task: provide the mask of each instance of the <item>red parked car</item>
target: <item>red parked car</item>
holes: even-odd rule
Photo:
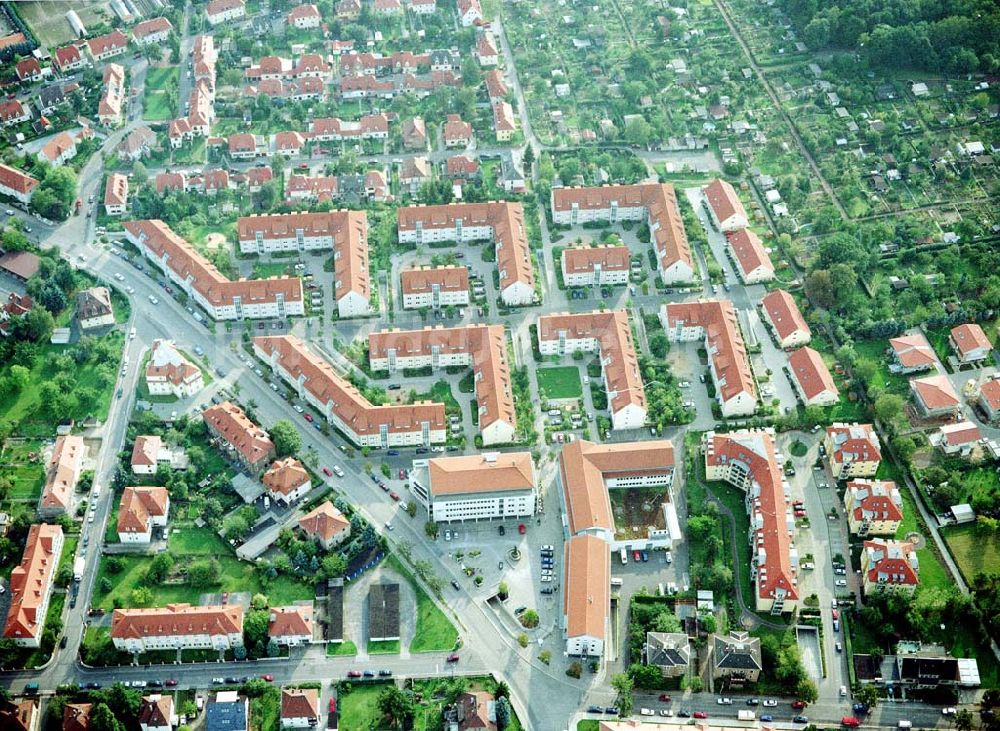
[[[807,704],[805,701],[799,700],[794,701],[790,704],[792,708],[799,710],[806,708]]]
[[[347,677],[352,678],[357,678],[362,677],[362,672],[358,670],[351,670],[347,672]]]
[[[696,719],[706,719],[708,718],[708,714],[706,712],[702,711],[695,711],[692,716]]]
[[[635,550],[633,553],[633,558],[634,562],[640,562],[641,560],[641,556],[639,551]]]
[[[330,697],[328,705],[328,713],[334,713],[337,711],[336,698]]]
[[[323,473],[328,477],[333,475],[332,471],[327,467],[324,466],[322,469]]]
[[[394,491],[390,491],[389,494],[392,500],[397,501],[397,502],[401,500],[400,495],[398,494]]]
[[[525,525],[525,524],[522,523],[518,525],[518,530],[519,534],[523,535],[526,534],[527,529]]]
[[[305,413],[304,416],[305,420],[309,422],[313,422],[314,420],[313,416],[309,413]]]
[[[832,613],[832,619],[834,620],[838,620],[839,618],[839,612],[837,609],[833,609],[831,615]]]
[[[274,678],[275,677],[271,674],[265,674],[261,675],[261,679],[262,679],[267,682],[273,682]]]
[[[165,685],[170,687],[178,685],[178,681],[175,679],[169,679],[165,681]]]
[[[459,655],[456,653],[451,653],[446,659],[447,662],[451,663],[458,662],[459,660]]]
[[[660,694],[659,697],[659,701],[668,703],[672,701],[672,697],[666,694]]]
[[[861,724],[860,720],[855,717],[851,717],[843,717],[841,721],[841,725],[848,727],[859,727]]]
[[[406,478],[406,470],[404,469],[400,469],[398,473],[398,479],[403,480],[407,479]]]

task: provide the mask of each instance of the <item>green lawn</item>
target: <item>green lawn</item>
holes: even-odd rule
[[[217,559],[220,565],[220,581],[215,586],[193,587],[185,583],[164,582],[156,587],[154,603],[159,606],[174,602],[198,604],[201,594],[208,592],[227,592],[244,591],[267,594],[272,605],[279,606],[314,597],[311,585],[282,573],[275,579],[264,583],[252,564],[236,559],[227,543],[209,530],[189,526],[170,534],[169,549],[175,556],[178,570],[194,561],[209,557]],[[108,610],[113,609],[116,598],[126,607],[131,606],[131,591],[144,585],[151,557],[143,556],[120,556],[125,568],[118,574],[108,572],[106,558],[101,561],[93,605]],[[102,591],[101,582],[107,577],[112,585],[110,591]]]
[[[905,376],[891,374],[888,366],[890,356],[885,353],[888,346],[887,340],[858,341],[854,345],[855,350],[860,358],[872,361],[876,365],[875,373],[869,386],[884,389],[890,392],[907,398],[910,392],[908,380]]]
[[[966,582],[971,583],[978,573],[986,571],[995,571],[1000,564],[1000,536],[997,532],[987,528],[981,528],[975,524],[943,528],[941,532]]]
[[[579,721],[576,727],[577,731],[599,731],[600,725],[600,721],[593,719],[586,719]]]
[[[579,373],[579,369],[575,366],[539,368],[536,372],[540,393],[543,399],[575,399],[582,397],[582,385]]]
[[[429,392],[419,394],[412,390],[407,399],[408,403],[424,400],[441,403],[445,404],[446,414],[461,414],[461,408],[458,402],[454,397],[449,383],[443,379],[434,383]]]
[[[253,274],[255,278],[262,279],[282,277],[290,274],[293,264],[289,262],[258,262],[253,263]]]
[[[381,717],[377,707],[377,696],[385,686],[384,682],[375,684],[353,684],[348,692],[341,691],[339,695],[339,731],[368,731],[375,727],[375,720]]]
[[[357,647],[352,641],[346,640],[339,643],[327,643],[326,650],[327,656],[353,656],[357,655]]]
[[[388,640],[386,641],[368,641],[368,655],[400,654],[400,640]]]
[[[177,103],[173,93],[168,92],[168,88],[177,89],[180,69],[175,66],[159,68],[151,68],[146,76],[143,100],[143,118],[148,121],[163,121],[171,119],[177,116]]]
[[[453,650],[458,639],[458,632],[447,616],[441,611],[422,587],[413,579],[409,570],[394,556],[390,555],[387,559],[388,565],[407,578],[415,593],[417,604],[417,616],[414,637],[409,649],[413,652],[431,652]]]
[[[280,715],[281,693],[279,689],[273,686],[268,686],[261,697],[252,698],[250,702],[250,726],[252,731],[268,731],[279,728]]]

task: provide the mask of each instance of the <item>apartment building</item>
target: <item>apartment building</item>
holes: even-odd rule
[[[32,525],[29,530],[21,563],[11,571],[9,581],[10,603],[2,636],[20,647],[39,648],[64,540],[61,526],[41,523]]]
[[[811,331],[793,298],[787,291],[777,289],[770,292],[761,299],[761,308],[780,348],[791,348],[808,344],[811,339]]]
[[[565,556],[562,625],[563,637],[566,643],[565,654],[572,657],[597,658],[602,657],[609,628],[610,602],[610,552],[608,544],[597,536],[584,534],[571,536],[565,543]]]
[[[758,393],[748,354],[732,302],[728,300],[702,300],[694,302],[668,303],[661,308],[660,320],[670,342],[704,342],[710,361],[709,371],[716,391],[716,398],[723,417],[746,416],[752,415],[757,409]]]
[[[599,285],[626,285],[630,279],[631,257],[628,247],[620,245],[602,245],[600,246],[572,246],[562,250],[561,265],[564,283],[568,287],[579,287]]]
[[[534,515],[536,506],[535,474],[531,454],[527,452],[486,452],[474,455],[414,460],[410,478],[410,489],[418,501],[427,509],[431,519],[437,522],[472,521],[527,518]]]
[[[919,563],[914,545],[910,542],[885,539],[865,540],[861,556],[862,586],[863,594],[869,596],[875,593],[887,591],[912,594],[919,584]]]
[[[616,224],[626,221],[644,221],[648,224],[656,253],[662,283],[669,285],[688,282],[694,278],[696,267],[680,214],[673,186],[667,184],[647,183],[643,184],[594,187],[552,188],[550,205],[554,223],[565,225],[575,225],[598,221]]]
[[[521,203],[504,202],[460,203],[441,205],[404,207],[397,210],[399,243],[430,244],[441,241],[455,241],[461,244],[470,241],[491,241],[495,244],[497,267],[499,274],[501,299],[506,306],[531,305],[535,298],[535,279],[523,208]]]
[[[794,542],[795,524],[791,506],[791,490],[783,475],[777,452],[773,428],[732,432],[727,434],[706,433],[702,441],[707,479],[724,481],[744,491],[746,509],[750,519],[751,578],[754,583],[756,609],[774,614],[790,613],[798,606],[799,596],[798,580],[799,558]]]
[[[769,255],[758,236],[752,231],[748,229],[739,229],[726,235],[728,253],[732,261],[736,264],[737,271],[742,281],[747,285],[756,284],[771,281],[775,278],[775,271]]]
[[[243,645],[243,627],[244,611],[242,606],[238,604],[195,606],[176,602],[162,607],[114,610],[111,627],[111,638],[116,649],[134,654],[157,650],[201,649],[230,650]]]
[[[123,224],[127,240],[138,248],[143,255],[165,273],[168,279],[179,287],[198,305],[205,309],[214,320],[281,319],[304,314],[303,287],[300,279],[292,277],[231,281],[226,278],[204,257],[160,220],[127,221]]]
[[[724,180],[718,178],[702,189],[712,220],[718,230],[724,233],[745,229],[749,224],[749,219],[746,211],[735,190],[731,184]]]
[[[601,378],[605,387],[613,428],[617,430],[642,428],[645,424],[647,412],[646,397],[627,313],[623,310],[572,314],[564,313],[539,316],[537,328],[540,352],[544,355],[570,355],[577,352],[598,353],[601,364]]]
[[[152,541],[153,528],[166,526],[169,516],[170,499],[166,488],[159,486],[131,486],[124,489],[119,506],[117,529],[119,541],[124,544],[148,544]]]
[[[46,465],[46,478],[38,505],[39,515],[44,518],[51,518],[67,512],[70,508],[76,487],[83,469],[84,460],[87,450],[83,437],[72,435],[61,435],[56,438],[54,446]]]
[[[288,504],[292,503],[308,494],[312,487],[310,475],[302,463],[293,457],[287,457],[273,462],[263,476],[262,481],[271,499]]]
[[[836,404],[839,400],[839,391],[834,383],[832,375],[818,352],[807,345],[791,353],[788,358],[788,372],[791,377],[791,381],[797,393],[805,406],[830,406]]]
[[[246,17],[245,0],[211,0],[206,7],[206,16],[209,23],[213,27],[227,22],[240,19]]]
[[[122,215],[126,212],[128,200],[129,190],[128,178],[124,175],[119,173],[113,173],[107,177],[105,192],[104,204],[106,214],[110,216],[115,216]]]
[[[874,477],[881,462],[880,441],[871,424],[859,424],[835,423],[827,428],[824,444],[834,479],[846,479],[862,477]]]
[[[436,267],[420,267],[403,270],[400,274],[400,288],[404,309],[430,308],[435,310],[450,306],[467,306],[470,302],[468,269],[463,266],[438,266]]]
[[[29,204],[34,191],[39,181],[31,176],[0,162],[0,194],[10,197],[25,205]]]
[[[403,446],[428,446],[433,443],[442,443],[446,440],[447,426],[443,404],[423,401],[407,405],[373,405],[348,381],[335,372],[331,365],[313,354],[302,341],[293,336],[264,336],[253,338],[255,355],[270,366],[272,370],[294,389],[298,397],[313,406],[328,423],[338,429],[356,446],[383,448]]]
[[[144,376],[150,395],[171,395],[181,398],[193,396],[204,388],[204,378],[201,369],[186,358],[171,340],[155,339],[152,344],[150,356]]]
[[[881,535],[894,536],[903,520],[903,501],[895,482],[883,480],[858,479],[847,482],[844,501],[850,532],[857,536]]]
[[[255,474],[260,474],[268,463],[275,457],[275,447],[267,432],[251,420],[239,406],[228,400],[202,411],[202,416],[210,434],[221,441],[238,461]]]

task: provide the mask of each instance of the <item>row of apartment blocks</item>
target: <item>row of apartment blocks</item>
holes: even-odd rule
[[[773,280],[775,276],[774,266],[767,251],[757,235],[748,228],[749,218],[736,191],[730,183],[721,179],[716,179],[702,190],[709,214],[717,229],[726,236],[728,253],[738,272],[742,281],[749,285]]]
[[[186,116],[173,119],[168,124],[168,138],[170,146],[175,149],[197,137],[208,137],[215,119],[215,111],[216,67],[218,55],[213,36],[201,34],[195,37],[192,43],[192,76],[194,83],[187,104]]]
[[[22,560],[12,571],[9,580],[10,603],[4,627],[3,637],[22,647],[39,648],[64,540],[61,526],[41,523],[32,525],[28,533]]]
[[[234,320],[290,317],[303,315],[305,311],[301,279],[291,277],[230,281],[204,257],[160,220],[138,220],[123,223],[127,240],[138,248],[140,252],[215,320]]]
[[[656,253],[661,281],[668,285],[689,282],[695,278],[696,267],[680,214],[673,186],[659,183],[595,187],[552,188],[550,202],[553,222],[563,225],[578,225],[590,222],[606,222],[614,224],[626,221],[645,221],[648,225]]]
[[[380,448],[437,444],[446,441],[447,425],[443,403],[422,402],[406,405],[373,405],[347,380],[335,372],[331,365],[311,352],[304,342],[293,336],[265,336],[253,338],[254,353],[296,391],[297,396],[312,405],[326,420],[356,445]]]

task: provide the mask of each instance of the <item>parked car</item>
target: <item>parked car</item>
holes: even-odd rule
[[[660,694],[658,698],[659,701],[662,702],[670,703],[672,700],[671,696],[666,694]]]
[[[459,661],[459,655],[456,653],[452,653],[445,659],[449,663],[455,663]]]
[[[804,709],[807,705],[806,701],[800,700],[796,700],[791,703],[791,707],[795,709]]]
[[[362,675],[361,671],[357,670],[351,670],[347,672],[347,677],[352,678],[357,678],[362,677]]]
[[[807,724],[809,721],[808,717],[803,715],[797,715],[792,719],[794,723],[803,724]]]
[[[861,725],[860,720],[855,717],[851,716],[846,716],[842,718],[841,723],[843,726],[850,727],[857,727]]]
[[[702,711],[695,711],[693,715],[694,719],[706,719],[708,718],[708,714],[706,712]]]

